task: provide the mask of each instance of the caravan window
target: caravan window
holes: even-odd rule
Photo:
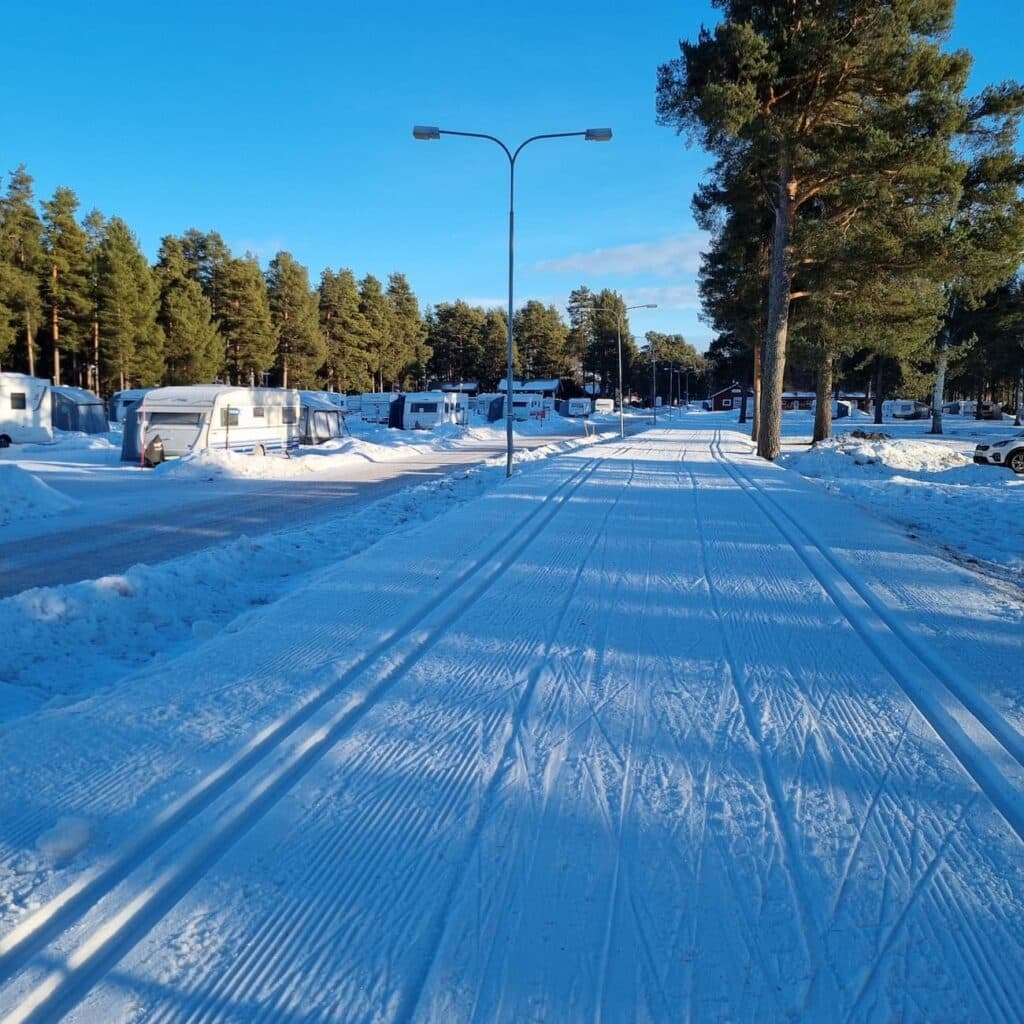
[[[223,427],[238,426],[239,422],[239,409],[235,407],[221,409],[220,425]]]
[[[438,410],[438,402],[411,402],[409,411],[412,413],[436,413]]]
[[[27,408],[26,397],[26,393],[22,393],[12,392],[10,395],[10,406],[12,410],[24,410]]]
[[[298,420],[297,411],[295,407],[289,406],[282,407],[282,422],[286,424],[295,424]]]
[[[253,407],[252,413],[254,418],[265,418],[265,411],[263,407]]]
[[[201,422],[201,414],[197,412],[168,412],[154,411],[148,415],[148,425],[186,425],[199,426]]]

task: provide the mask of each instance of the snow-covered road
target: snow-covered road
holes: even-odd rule
[[[533,464],[477,499],[321,570],[280,601],[254,609],[202,644],[78,705],[21,718],[0,735],[0,1014],[20,1020],[135,1021],[669,1021],[1020,1021],[1024,977],[1024,620],[1018,591],[970,574],[793,472],[757,460],[739,433],[673,430],[602,443]]]

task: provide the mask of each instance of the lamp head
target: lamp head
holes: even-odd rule
[[[413,135],[416,140],[435,140],[440,138],[440,129],[434,126],[415,125],[413,129]]]
[[[605,128],[592,128],[585,131],[584,135],[585,141],[606,142],[612,139],[612,133],[611,129]]]

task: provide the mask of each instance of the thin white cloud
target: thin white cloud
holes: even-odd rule
[[[699,267],[702,248],[707,246],[708,236],[700,231],[649,242],[645,242],[579,253],[560,259],[542,261],[533,268],[539,273],[570,273],[590,275],[651,273],[659,277],[669,277],[696,273]]]

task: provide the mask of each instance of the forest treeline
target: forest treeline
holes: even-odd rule
[[[955,0],[717,0],[721,22],[680,45],[680,55],[660,67],[656,92],[657,120],[705,147],[715,162],[692,200],[695,217],[712,238],[699,275],[703,309],[718,335],[708,355],[720,367],[731,365],[737,379],[755,383],[760,399],[753,430],[761,456],[771,459],[779,455],[782,389],[809,378],[818,388],[816,439],[830,433],[828,393],[837,385],[930,400],[938,433],[943,395],[988,398],[1019,407],[1024,358],[1024,287],[1019,274],[1024,257],[1024,164],[1018,147],[1024,87],[1008,81],[971,96],[966,93],[971,55],[943,49],[952,27]]]
[[[0,366],[107,393],[128,387],[213,382],[309,387],[348,392],[421,388],[436,382],[476,381],[492,390],[507,373],[507,312],[452,300],[423,310],[404,274],[394,271],[385,283],[369,273],[359,279],[351,268],[324,269],[313,286],[308,269],[287,252],[278,252],[263,271],[253,254],[235,255],[217,232],[192,230],[162,238],[155,265],[150,265],[127,222],[94,210],[80,217],[76,192],[64,186],[37,204],[31,176],[23,165],[9,174],[0,201]],[[624,380],[647,400],[651,391],[650,357],[699,371],[704,360],[680,335],[647,334],[642,354],[629,329],[627,310],[619,293],[579,287],[568,297],[568,323],[555,306],[530,300],[515,312],[515,372],[528,378],[560,379],[610,395],[618,389],[618,340],[621,326]],[[654,377],[659,393],[667,395],[670,377],[662,371]]]

